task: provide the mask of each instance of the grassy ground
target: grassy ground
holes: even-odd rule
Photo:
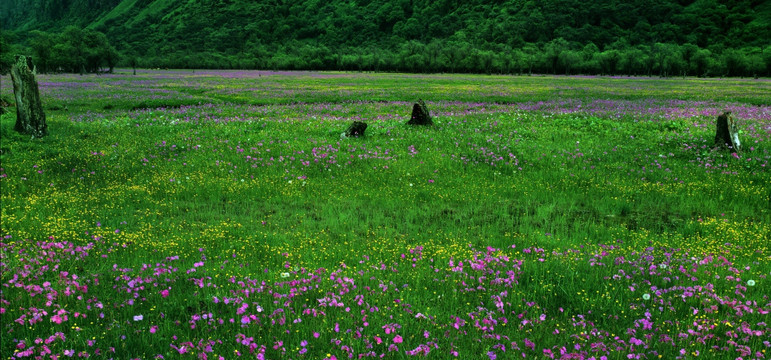
[[[296,359],[429,356],[433,358],[561,358],[767,358],[771,216],[769,173],[771,154],[771,82],[764,80],[643,79],[322,73],[148,71],[104,76],[39,76],[51,136],[33,140],[13,132],[14,112],[0,117],[0,184],[2,188],[2,356],[87,355],[98,358],[256,357]],[[743,152],[712,150],[715,116],[730,109],[742,129]],[[412,101],[424,98],[435,119],[434,127],[407,128]],[[339,137],[353,119],[370,124],[363,139]],[[11,83],[3,78],[0,90],[9,95]]]

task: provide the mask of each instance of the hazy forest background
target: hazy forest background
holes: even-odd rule
[[[760,0],[685,0],[673,1],[639,0],[626,1],[608,0],[492,1],[470,0],[281,0],[258,1],[216,0],[5,0],[0,2],[0,72],[7,72],[15,53],[28,53],[35,57],[39,72],[85,72],[108,71],[116,66],[175,68],[269,69],[280,70],[360,70],[371,71],[585,74],[662,76],[771,76],[771,2]]]

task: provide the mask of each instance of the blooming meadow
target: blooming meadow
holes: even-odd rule
[[[51,135],[34,141],[13,131],[14,111],[0,118],[1,250],[0,327],[2,359],[235,359],[339,359],[427,357],[437,359],[767,359],[770,355],[771,195],[771,82],[767,80],[507,76],[158,70],[97,76],[45,75],[38,77]],[[743,151],[713,151],[715,118],[729,109],[740,126]],[[436,124],[431,127],[407,127],[411,104],[424,98]],[[339,135],[355,119],[369,124],[364,138],[344,138]],[[10,81],[1,81],[0,92],[10,93]]]

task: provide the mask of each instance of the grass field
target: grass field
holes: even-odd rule
[[[103,76],[38,75],[51,136],[32,140],[13,131],[15,109],[0,118],[0,153],[2,279],[0,306],[1,358],[173,359],[180,358],[337,359],[426,357],[473,359],[765,359],[771,357],[771,281],[771,80],[634,78],[185,71],[125,71]],[[713,150],[716,116],[730,109],[741,128],[742,152]],[[424,98],[436,124],[431,127],[406,127],[413,101]],[[354,119],[370,125],[362,139],[339,136]],[[3,76],[0,96],[12,94],[10,80]]]

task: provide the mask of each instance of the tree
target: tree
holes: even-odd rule
[[[539,51],[538,47],[534,44],[529,43],[524,46],[522,50],[524,54],[522,58],[523,63],[524,67],[522,68],[527,68],[528,75],[532,75],[533,69],[536,63],[538,55],[537,55]]]
[[[668,44],[660,43],[655,43],[652,49],[652,56],[654,60],[654,71],[657,71],[660,77],[667,77],[669,73],[670,69],[670,65],[667,60],[672,54],[673,50]]]
[[[712,55],[710,51],[705,49],[700,49],[695,52],[695,54],[691,57],[689,67],[692,73],[699,77],[707,76],[707,71],[710,66],[711,56]]]
[[[138,59],[135,55],[131,55],[129,58],[129,64],[132,68],[133,71],[133,75],[136,75],[136,68],[138,63]]]
[[[562,51],[559,56],[559,64],[561,69],[564,70],[565,74],[570,75],[576,66],[580,64],[581,60],[581,54],[578,52],[570,50]]]
[[[619,71],[628,75],[649,75],[652,67],[652,58],[649,54],[649,47],[645,46],[640,46],[642,47],[630,48],[622,52]]]
[[[447,46],[442,49],[441,57],[445,60],[449,67],[451,73],[454,73],[456,70],[460,61],[466,56],[466,47],[456,42],[447,42]]]
[[[442,45],[441,41],[437,39],[433,39],[426,47],[426,53],[428,57],[428,68],[431,71],[438,71],[442,67],[438,64],[439,58],[441,54]]]
[[[20,53],[19,45],[15,45],[16,38],[16,34],[13,32],[0,30],[0,74],[8,74],[15,61],[14,54]]]
[[[59,55],[67,56],[68,60],[61,59],[62,62],[69,63],[71,67],[69,71],[73,72],[77,72],[82,75],[86,67],[86,52],[85,37],[83,32],[80,28],[73,26],[68,26],[63,32],[62,36],[65,46],[62,47],[63,52]]]
[[[584,46],[581,53],[582,59],[584,61],[588,61],[592,60],[595,55],[599,52],[599,49],[594,43],[590,42]]]
[[[699,50],[699,47],[691,43],[687,43],[680,47],[681,56],[685,64],[686,69],[684,71],[688,73],[693,74],[691,66],[691,60]]]
[[[111,47],[106,37],[103,33],[97,32],[90,30],[84,30],[83,35],[82,52],[85,58],[85,62],[84,66],[86,71],[94,73],[100,72],[102,65],[106,64],[109,57],[111,57]]]
[[[743,53],[738,50],[734,49],[727,49],[723,54],[723,62],[725,65],[726,71],[728,76],[744,76],[747,68],[747,59]]]
[[[55,37],[48,33],[36,30],[30,31],[30,38],[29,42],[35,56],[38,69],[38,73],[47,73],[54,69],[51,68],[52,62],[52,49],[56,41]]]
[[[551,73],[557,73],[560,54],[568,49],[568,44],[566,40],[562,38],[557,38],[547,43],[544,47],[545,58]]]
[[[765,71],[765,64],[761,55],[759,52],[751,52],[747,59],[747,66],[748,74],[756,78]]]
[[[600,66],[604,74],[612,75],[617,73],[617,68],[621,58],[619,51],[615,50],[608,50],[601,53],[600,58]]]
[[[663,60],[660,65],[664,77],[670,76],[677,74],[684,76],[687,68],[687,63],[683,60],[682,53],[677,45],[673,44],[663,44],[660,49],[663,57]]]
[[[579,65],[580,69],[583,73],[590,74],[596,74],[601,73],[600,55],[599,48],[595,44],[590,42],[589,44],[585,45],[581,53],[581,62]]]
[[[765,65],[765,72],[766,76],[767,76],[771,75],[771,46],[765,46],[762,51],[761,56]]]
[[[509,72],[513,73],[518,75],[523,73],[525,68],[524,60],[525,56],[524,52],[520,50],[512,50],[508,58],[509,60],[508,68]]]
[[[31,32],[29,42],[36,59],[39,72],[43,73],[53,71],[82,72],[99,72],[103,66],[107,66],[110,73],[121,58],[119,53],[109,42],[105,34],[89,29],[83,30],[74,26],[69,26],[60,34],[48,33],[36,30]]]
[[[113,73],[115,67],[120,60],[120,55],[117,50],[113,47],[108,45],[106,49],[106,53],[104,55],[104,60],[108,68],[108,73]]]
[[[426,46],[418,40],[413,40],[403,43],[399,53],[403,65],[406,70],[413,72],[422,72],[426,71],[426,66],[428,59],[426,52]]]

